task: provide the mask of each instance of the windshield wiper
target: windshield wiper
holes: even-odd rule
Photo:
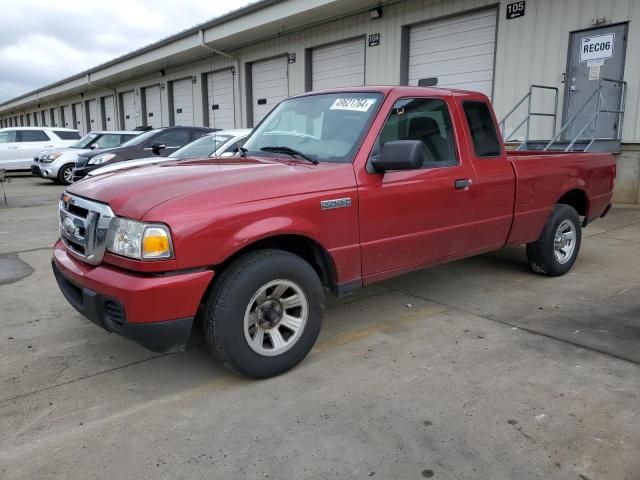
[[[260,149],[262,151],[276,153],[281,153],[290,155],[294,157],[298,157],[305,160],[310,162],[317,166],[318,162],[319,161],[308,157],[302,153],[296,150],[289,147],[283,146],[268,146]]]

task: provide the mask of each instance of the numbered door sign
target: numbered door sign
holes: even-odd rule
[[[506,20],[513,19],[523,17],[525,14],[525,0],[514,2],[507,5],[506,10]]]

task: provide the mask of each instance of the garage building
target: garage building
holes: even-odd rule
[[[511,147],[542,148],[553,138],[557,137],[551,147],[611,151],[618,155],[618,179],[615,199],[619,202],[640,204],[640,58],[630,46],[640,44],[640,7],[636,0],[577,1],[569,0],[462,0],[451,3],[437,0],[318,0],[262,0],[76,75],[0,104],[0,126],[53,123],[78,129],[83,133],[93,129],[130,129],[143,126],[198,125],[222,128],[255,127],[280,100],[309,90],[378,84],[413,85],[422,84],[482,91],[491,98]]]

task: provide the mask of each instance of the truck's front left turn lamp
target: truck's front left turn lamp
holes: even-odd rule
[[[143,260],[153,260],[171,258],[173,254],[170,233],[167,227],[163,225],[153,224],[148,224],[128,219],[117,217],[113,219],[107,241],[107,249],[113,253],[131,258]]]
[[[150,259],[167,258],[171,257],[171,246],[168,232],[162,227],[147,227],[145,230],[142,243],[142,255],[143,259]]]

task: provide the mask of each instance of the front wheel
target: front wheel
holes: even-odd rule
[[[73,183],[73,174],[74,164],[70,163],[62,166],[58,172],[57,178],[57,182],[63,185],[69,185]]]
[[[225,269],[209,294],[206,303],[204,327],[207,342],[212,352],[227,368],[247,376],[257,378],[271,377],[286,372],[300,362],[312,348],[320,331],[324,306],[324,292],[318,276],[309,263],[295,255],[280,250],[259,250],[242,256]]]
[[[581,228],[580,217],[574,208],[568,205],[558,204],[554,208],[546,223],[541,235],[536,242],[527,244],[526,251],[529,264],[533,271],[550,276],[558,276],[563,275],[571,269],[577,258],[581,244]]]

